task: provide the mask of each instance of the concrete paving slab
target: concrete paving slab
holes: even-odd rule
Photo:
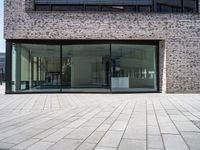
[[[82,150],[134,150],[165,150],[199,150],[200,129],[197,127],[200,120],[200,94],[112,94],[29,94],[5,95],[2,91],[0,94],[0,149],[19,150],[17,149],[32,150],[64,150],[68,149],[71,150],[75,149]]]

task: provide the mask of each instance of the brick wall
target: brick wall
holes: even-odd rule
[[[142,13],[119,13],[97,12],[93,13],[81,12],[38,12],[30,11],[34,8],[30,5],[34,0],[5,0],[5,31],[4,33],[5,39],[111,39],[115,40],[119,39],[138,40],[160,40],[160,87],[163,92],[187,93],[200,92],[200,18],[200,14],[174,14]]]

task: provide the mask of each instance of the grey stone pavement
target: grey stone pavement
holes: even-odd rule
[[[20,150],[24,149],[29,150],[103,150],[189,150],[200,150],[200,129],[198,128],[200,119],[200,94],[33,94],[7,95],[3,94],[4,89],[0,86],[0,150],[8,149],[13,150]]]

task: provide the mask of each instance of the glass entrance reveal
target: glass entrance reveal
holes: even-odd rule
[[[103,41],[99,42],[89,41],[84,42],[82,41],[70,41],[61,42],[57,41],[56,44],[51,43],[51,44],[23,43],[16,42],[12,44],[12,80],[11,91],[14,92],[158,92],[158,86],[157,82],[158,75],[157,50],[158,48],[156,42],[142,41],[139,42],[135,41]]]

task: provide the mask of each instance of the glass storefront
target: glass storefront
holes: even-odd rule
[[[12,43],[12,65],[11,73],[12,82],[11,91],[14,92],[158,92],[158,83],[157,79],[158,75],[157,58],[158,49],[157,44],[146,42],[139,43],[135,42],[129,42],[125,43],[121,42],[107,42],[96,43],[92,42],[83,43],[67,44],[63,43],[59,44],[43,44],[17,43],[19,42]]]

